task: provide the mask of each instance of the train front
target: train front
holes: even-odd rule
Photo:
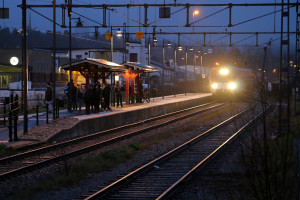
[[[224,67],[219,67],[221,68],[216,68],[212,70],[211,85],[211,91],[213,95],[220,94],[225,94],[234,93],[237,91],[238,87],[236,80],[236,75],[234,70],[230,68]]]

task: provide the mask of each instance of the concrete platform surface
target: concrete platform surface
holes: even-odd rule
[[[44,123],[37,127],[33,119],[29,124],[29,133],[25,135],[22,134],[22,125],[18,131],[18,132],[21,141],[19,141],[8,143],[8,130],[0,130],[1,139],[3,144],[16,148],[40,142],[51,141],[58,141],[78,136],[85,134],[104,130],[125,124],[134,122],[159,115],[175,111],[200,104],[206,101],[211,97],[211,93],[189,93],[187,94],[179,94],[174,97],[174,95],[162,97],[151,98],[150,103],[141,103],[125,105],[122,107],[111,107],[113,111],[104,111],[99,113],[95,113],[87,115],[77,115],[77,112],[69,113],[66,111],[60,111],[60,119],[54,120],[48,125]],[[3,139],[4,135],[6,135],[7,139]],[[48,119],[52,119],[52,114]]]

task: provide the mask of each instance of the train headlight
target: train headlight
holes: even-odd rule
[[[230,82],[228,85],[228,89],[233,90],[235,90],[237,85],[236,84],[235,82]]]
[[[229,70],[227,68],[223,68],[219,70],[219,73],[224,76],[228,75],[229,74]]]
[[[217,83],[214,83],[210,86],[214,89],[217,89],[218,85]]]

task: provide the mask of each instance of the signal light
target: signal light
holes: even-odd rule
[[[215,62],[215,65],[219,66],[221,64],[219,62]]]

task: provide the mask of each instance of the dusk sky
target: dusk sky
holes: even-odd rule
[[[206,31],[210,32],[223,31],[227,30],[228,32],[247,31],[255,32],[266,31],[274,31],[274,25],[277,32],[280,31],[280,11],[275,15],[275,24],[274,21],[274,14],[249,22],[229,28],[227,27],[201,27],[189,28],[183,27],[177,28],[169,28],[161,27],[156,29],[156,31],[171,32],[201,32]],[[281,9],[281,7],[274,8],[274,7],[233,7],[232,12],[232,24],[234,25],[249,19]],[[3,1],[5,7],[10,9],[10,19],[0,20],[0,26],[19,29],[21,26],[21,9],[17,7],[23,1],[19,0],[0,0],[2,5]],[[164,0],[153,0],[151,1],[139,0],[73,0],[73,4],[142,4],[146,3],[150,4],[154,3],[163,4]],[[198,26],[227,26],[229,21],[229,9],[227,9],[194,25]],[[207,3],[211,4],[220,3],[282,3],[278,0],[241,0],[237,1],[217,0],[188,0],[177,0],[177,3]],[[40,16],[33,12],[28,10],[31,16],[31,27],[40,31],[52,30],[52,23],[48,20]],[[171,16],[171,19],[164,19],[152,24],[158,26],[169,25],[177,25],[184,26],[186,22],[186,10],[185,9]],[[102,23],[102,10],[93,8],[75,8],[72,17],[79,17],[76,13],[80,14]],[[225,7],[190,7],[190,22],[192,22],[192,12],[197,9],[200,13],[195,17],[195,21],[214,13],[223,9]],[[131,25],[137,25],[139,24],[122,16],[114,13],[109,13],[107,19],[108,25],[116,25],[121,26],[125,23]],[[125,15],[129,12],[129,17],[139,21],[139,10],[141,11],[140,16],[140,21],[144,22],[144,8],[130,8],[128,11],[127,8],[116,8],[116,12]],[[152,7],[148,9],[149,23],[159,19],[159,13],[158,8]],[[198,43],[203,44],[203,36],[195,35],[184,35],[181,39],[183,42],[184,38],[190,42],[197,41],[202,41]],[[290,31],[295,31],[296,24],[295,19],[296,8],[291,8],[291,12]],[[33,9],[41,13],[49,18],[52,18],[52,8],[45,9],[35,8]],[[276,39],[281,35],[266,35],[259,37],[259,43],[263,43],[267,41],[271,38]],[[51,4],[52,0],[27,0],[27,4]],[[238,44],[245,45],[249,44],[254,45],[256,40],[254,36]],[[177,36],[168,36],[165,35],[157,37],[177,42]],[[216,40],[225,35],[213,35],[207,37],[207,42]],[[81,17],[84,25],[94,26],[99,25]],[[233,43],[243,39],[251,35],[233,36]],[[57,11],[57,23],[62,24],[60,7]],[[74,32],[90,32],[95,31],[92,29],[86,29],[82,30],[74,30]],[[227,44],[229,40],[229,36],[217,42]],[[183,7],[171,7],[171,13],[181,9]],[[109,28],[98,28],[101,33],[106,32]],[[130,28],[128,32],[134,32],[140,30],[137,28]],[[68,29],[61,29],[58,25],[56,30],[62,32]],[[57,0],[57,4],[61,4],[65,2],[64,0]],[[165,3],[174,3],[174,0],[166,0]],[[152,32],[154,28],[150,27],[146,32]],[[140,28],[141,31],[145,31],[145,28]],[[68,26],[68,18],[66,18],[66,23]],[[291,36],[292,44],[294,37]],[[73,23],[75,26],[76,19]],[[292,0],[291,3],[297,1]]]

